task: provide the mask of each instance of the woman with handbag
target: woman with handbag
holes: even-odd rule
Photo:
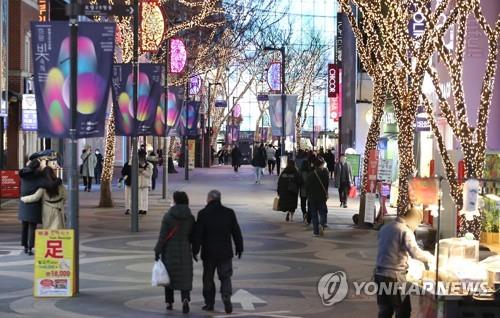
[[[188,195],[184,192],[174,192],[173,197],[174,205],[164,216],[162,222],[159,238],[155,248],[155,261],[161,259],[165,266],[170,278],[170,284],[165,287],[165,301],[167,305],[167,310],[172,310],[174,301],[174,290],[180,290],[183,307],[183,313],[189,313],[190,291],[192,290],[193,272],[192,245],[192,234],[194,227],[195,219],[190,210]]]
[[[279,177],[277,190],[279,197],[279,205],[280,211],[287,212],[286,217],[286,221],[293,221],[293,216],[297,208],[298,196],[300,188],[302,184],[302,179],[295,165],[295,161],[291,160],[288,160],[287,165]]]
[[[324,166],[324,161],[319,158],[317,158],[314,163],[314,168],[308,176],[306,184],[306,188],[309,206],[309,211],[313,225],[313,235],[316,237],[323,235],[324,231],[327,227],[327,213],[328,211],[326,202],[327,202],[329,195],[328,191],[329,181],[329,175],[328,171]]]

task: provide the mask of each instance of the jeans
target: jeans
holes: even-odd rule
[[[319,225],[325,226],[327,222],[327,208],[326,201],[324,202],[309,202],[309,214],[311,215],[311,219],[313,224],[313,228],[314,234],[319,235]]]
[[[218,277],[221,282],[220,290],[223,301],[230,301],[232,293],[232,285],[231,278],[233,273],[232,258],[227,260],[217,262],[213,261],[203,261],[203,295],[206,305],[213,306],[215,303],[216,286],[214,281],[215,271],[217,271]]]
[[[261,179],[263,172],[263,168],[261,167],[255,167],[255,169],[256,181],[259,182],[261,181]]]
[[[303,215],[307,214],[307,218],[306,220],[309,225],[311,222],[311,215],[309,212],[308,214],[309,210],[308,204],[307,197],[302,197],[301,195],[300,200],[301,204],[301,208]]]
[[[407,295],[402,298],[399,292],[395,295],[385,294],[387,293],[381,294],[377,293],[377,302],[379,310],[378,318],[392,318],[395,313],[396,318],[411,318],[411,302],[410,297],[411,296]],[[375,282],[379,290],[381,284],[393,283],[397,282],[397,279],[378,275],[375,275]]]
[[[22,234],[21,245],[25,247],[26,248],[31,249],[34,247],[35,239],[35,232],[37,227],[36,223],[27,222],[23,221],[22,224]]]
[[[348,182],[340,182],[339,189],[339,196],[341,204],[346,205],[347,205],[348,193],[350,189],[350,183]]]
[[[165,303],[169,303],[170,304],[174,303],[174,290],[167,286],[163,289],[165,289]],[[184,302],[184,300],[190,301],[190,291],[188,290],[182,290],[181,293],[181,301]]]

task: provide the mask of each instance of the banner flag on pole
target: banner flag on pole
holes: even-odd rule
[[[70,29],[67,22],[57,21],[55,22],[31,22],[32,46],[32,51],[34,71],[34,84],[37,113],[38,133],[40,137],[53,138],[69,138],[70,119],[70,96],[69,92],[70,82]],[[105,118],[108,102],[115,42],[115,23],[79,22],[78,45],[77,111],[78,113],[76,138],[104,137],[105,132]]]
[[[167,123],[167,128],[169,136],[175,135],[176,134],[182,107],[184,102],[184,90],[185,90],[184,86],[172,86],[168,88]]]
[[[272,131],[272,136],[282,136],[282,100],[281,95],[273,94],[269,94],[269,109],[271,121]],[[285,136],[292,136],[295,134],[296,108],[298,96],[296,95],[286,95],[286,99],[285,130]]]
[[[198,121],[199,113],[201,102],[197,101],[188,101],[184,103],[180,116],[180,119],[178,125],[178,133],[180,136],[195,137],[198,135]],[[187,128],[186,125],[186,106],[187,108]]]
[[[113,67],[113,93],[115,121],[115,130],[117,136],[152,136],[156,135],[155,127],[155,119],[157,115],[157,108],[162,91],[161,80],[161,76],[163,68],[160,64],[140,64],[138,78],[138,99],[137,114],[134,114],[133,95],[133,73],[132,64],[115,64]]]

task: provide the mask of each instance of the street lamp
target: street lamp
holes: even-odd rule
[[[315,143],[316,145],[315,138],[315,105],[313,104],[308,105],[311,106],[312,106],[313,111],[312,122],[312,150],[315,151]]]
[[[286,110],[286,106],[285,83],[286,85],[285,76],[285,47],[283,46],[280,48],[266,46],[263,51],[279,51],[281,54],[281,60],[282,58],[281,65],[281,93],[282,115],[282,125],[281,148],[281,156],[285,156],[285,146],[286,132],[285,128]]]
[[[207,114],[208,121],[207,126],[208,134],[208,138],[209,154],[210,152],[208,163],[209,161],[209,167],[211,167],[212,163],[211,144],[211,87],[214,86],[219,86],[223,85],[219,82],[215,83],[209,83],[208,88],[208,116]]]

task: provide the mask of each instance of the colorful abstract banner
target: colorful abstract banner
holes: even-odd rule
[[[180,118],[177,129],[180,136],[194,137],[198,137],[198,120],[200,107],[201,103],[198,101],[188,101],[184,103],[181,111]],[[187,128],[186,125],[186,117],[187,119]]]
[[[32,51],[34,70],[34,84],[37,108],[38,134],[42,137],[69,138],[70,118],[70,30],[67,22],[31,22],[32,46]],[[80,22],[78,38],[77,103],[77,138],[103,137],[105,130],[105,120],[111,77],[115,40],[115,23],[106,23]]]
[[[162,89],[162,93],[159,99],[156,114],[154,125],[154,132],[153,136],[157,136],[164,137],[174,131],[179,119],[181,109],[184,97],[184,86],[175,86],[173,87],[169,87],[167,92],[168,100],[165,99],[165,94],[163,86]],[[165,102],[167,102],[167,114],[165,117]],[[167,127],[165,127],[165,120],[167,123]]]
[[[231,145],[236,143],[239,141],[240,133],[240,125],[228,125],[226,126],[227,136],[227,143]]]
[[[115,121],[115,130],[117,136],[157,136],[156,120],[158,115],[158,110],[163,89],[161,85],[161,78],[163,71],[163,67],[159,64],[140,64],[138,76],[138,90],[137,115],[134,111],[133,98],[133,71],[132,64],[115,64],[113,67],[113,94]],[[165,114],[161,111],[160,115]]]
[[[282,136],[282,96],[273,94],[269,96],[269,110],[271,119],[272,133],[273,136]],[[285,136],[293,136],[295,133],[296,111],[297,100],[298,96],[296,95],[285,95],[286,99],[286,103],[285,110],[286,108],[285,121]]]

